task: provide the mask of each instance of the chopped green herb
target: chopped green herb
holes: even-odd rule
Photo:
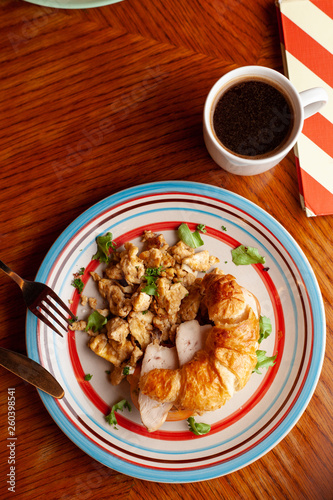
[[[117,420],[115,414],[115,412],[119,410],[121,411],[125,408],[126,408],[130,411],[131,411],[131,407],[127,400],[124,399],[112,406],[111,413],[106,416],[105,417],[106,421],[111,425],[113,425],[116,430],[117,428]]]
[[[75,278],[72,283],[72,286],[77,289],[79,294],[81,294],[83,290],[84,286],[84,284],[81,279],[82,278]]]
[[[162,265],[158,267],[152,268],[147,268],[145,274],[145,276],[152,277],[156,277],[160,276],[161,272],[164,270]]]
[[[157,286],[156,283],[152,283],[150,284],[145,286],[142,290],[142,292],[146,293],[146,294],[151,296],[156,295],[158,294],[157,290]]]
[[[205,234],[207,231],[207,230],[204,224],[198,224],[196,228],[197,231],[200,231]]]
[[[123,375],[129,375],[130,369],[130,368],[131,367],[128,366],[124,367],[123,371]]]
[[[147,285],[141,291],[149,295],[158,295],[156,280],[160,275],[163,270],[163,266],[158,266],[160,267],[152,268],[147,268],[144,277],[146,279]]]
[[[260,374],[262,373],[259,370],[263,368],[267,368],[274,365],[277,355],[270,357],[266,356],[266,351],[261,350],[257,350],[256,352],[257,358],[257,363],[253,371],[254,372]]]
[[[146,311],[142,311],[143,316],[144,315],[148,313],[148,310],[144,310]]]
[[[112,241],[112,234],[113,233],[109,232],[102,236],[98,236],[96,239],[97,245],[97,250],[96,254],[91,258],[94,260],[98,260],[101,262],[109,262],[110,258],[110,249],[114,249],[116,248],[113,242]]]
[[[91,374],[87,374],[84,376],[84,380],[86,381],[90,381],[92,377],[92,375]]]
[[[221,228],[223,231],[227,231],[227,230],[226,226],[221,226]]]
[[[271,321],[268,317],[264,316],[260,316],[259,321],[259,328],[260,333],[258,342],[260,343],[270,335],[272,331],[272,326]]]
[[[102,328],[107,322],[107,318],[102,315],[97,311],[95,310],[93,313],[89,315],[86,328],[85,330],[87,331],[90,329],[96,332]]]
[[[178,231],[178,236],[180,240],[181,240],[187,245],[192,248],[196,248],[201,246],[205,244],[204,243],[202,239],[198,230],[197,230],[192,233],[186,223],[183,223],[179,226]]]
[[[196,435],[201,435],[206,434],[211,431],[211,427],[209,424],[201,423],[196,423],[194,417],[189,417],[187,420],[189,426],[189,430],[195,434]]]
[[[81,267],[77,274],[79,276],[83,275],[85,270],[85,268],[83,267]]]
[[[67,320],[69,324],[72,324],[79,319],[78,318],[76,315],[74,319],[70,318],[67,319]]]
[[[232,255],[232,261],[237,265],[245,265],[261,263],[265,263],[265,258],[260,255],[258,249],[251,247],[246,247],[243,245],[241,245],[231,251]]]
[[[110,370],[106,370],[105,373],[109,375],[111,372]]]

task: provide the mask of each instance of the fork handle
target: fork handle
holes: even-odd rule
[[[5,263],[0,260],[0,268],[10,277],[22,288],[24,281],[21,277],[11,270]]]

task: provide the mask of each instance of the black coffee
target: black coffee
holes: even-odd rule
[[[213,116],[213,125],[216,136],[223,146],[236,155],[250,158],[267,156],[284,145],[288,138],[293,126],[293,117],[292,108],[288,98],[277,88],[263,79],[250,77],[237,82],[229,87],[218,100]]]

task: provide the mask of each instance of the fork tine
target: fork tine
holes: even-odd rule
[[[60,336],[63,337],[63,334],[49,321],[47,317],[42,314],[38,309],[33,309],[35,310],[31,310],[36,316]]]
[[[45,303],[59,315],[62,319],[66,321],[67,324],[68,320],[68,316],[67,318],[64,313],[58,308],[56,306],[48,297],[44,297],[46,298],[43,298],[41,304],[39,304],[39,306],[44,303]],[[47,311],[49,310],[44,308],[45,312],[51,315],[51,311],[50,313]],[[61,326],[62,324],[62,322],[61,324],[57,318],[56,320]]]
[[[72,311],[69,308],[52,289],[48,287],[48,295],[58,303],[72,319],[76,319],[76,317]],[[67,320],[68,320],[68,318],[64,318]]]
[[[46,299],[42,299],[44,300],[40,303],[39,303],[37,307],[42,310],[50,317],[60,325],[63,329],[68,330],[68,326],[67,322],[65,327],[62,322],[54,315],[50,309],[45,306],[44,303],[45,302],[50,306],[54,308],[54,306],[50,300]],[[67,321],[66,317],[56,309],[53,310],[58,313],[63,319]]]

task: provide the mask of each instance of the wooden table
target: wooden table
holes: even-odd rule
[[[332,390],[332,295],[333,261],[332,216],[307,218],[301,208],[293,153],[271,171],[249,178],[230,175],[215,164],[206,151],[202,136],[202,111],[205,98],[212,84],[227,71],[246,64],[265,65],[283,72],[274,0],[154,0],[128,0],[109,6],[85,10],[51,9],[16,0],[2,0],[0,21],[1,57],[0,199],[1,215],[0,225],[1,259],[26,278],[33,280],[48,249],[71,221],[94,203],[122,189],[144,183],[165,180],[197,181],[225,188],[254,202],[278,220],[300,245],[314,270],[322,292],[329,327],[325,360],[318,386],[305,412],[290,433],[272,450],[255,463],[224,477],[193,484],[163,484],[147,482],[118,473],[96,462],[73,444],[52,420],[35,389],[1,368],[1,459],[0,498],[99,499],[167,499],[305,499],[328,500],[333,499]],[[1,346],[25,353],[25,307],[18,289],[6,276],[0,274]],[[16,393],[16,494],[7,491],[7,391],[12,386]]]

